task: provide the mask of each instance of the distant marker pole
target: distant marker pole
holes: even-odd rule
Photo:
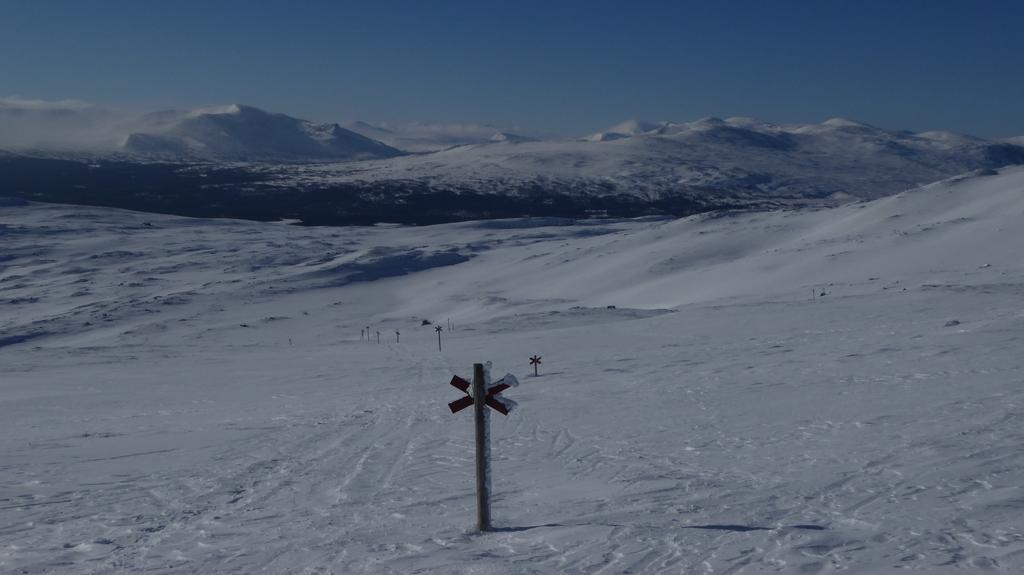
[[[530,364],[533,365],[535,372],[535,377],[538,377],[538,367],[541,362],[541,356],[535,355],[530,358]]]
[[[437,326],[436,325],[435,330],[437,332],[438,340],[438,347],[440,353],[442,351],[441,342],[441,334],[443,330],[442,326]]]
[[[377,344],[380,344],[380,333],[378,330],[376,333],[377,340]]]
[[[400,333],[397,329],[395,332],[396,336],[396,344],[399,343],[400,343]]]

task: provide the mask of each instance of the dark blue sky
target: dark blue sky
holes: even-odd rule
[[[985,136],[1024,135],[1024,2],[1014,0],[756,1],[651,2],[557,1],[382,1],[199,2],[0,0],[0,95],[44,99],[79,99],[109,106],[148,109],[239,102],[316,120],[485,122],[579,135],[628,118],[687,120],[705,116],[751,116],[778,122],[819,121],[839,115],[893,129],[948,129]]]

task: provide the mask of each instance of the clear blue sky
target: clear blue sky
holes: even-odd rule
[[[485,122],[572,134],[586,133],[627,118],[687,120],[705,116],[752,116],[771,121],[819,121],[838,115],[896,129],[949,129],[986,136],[1024,135],[1024,1],[1002,0],[631,1],[488,0],[359,1],[102,1],[0,0],[0,95],[44,99],[76,99],[139,110],[239,102],[316,120]]]

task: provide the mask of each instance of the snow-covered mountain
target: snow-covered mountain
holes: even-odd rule
[[[484,144],[491,142],[520,142],[536,140],[532,137],[504,130],[493,125],[479,124],[388,123],[375,125],[360,121],[345,125],[348,129],[401,150],[414,153],[428,153],[465,145]]]
[[[231,105],[217,108],[204,108],[186,112],[163,112],[149,115],[143,121],[152,127],[147,131],[130,134],[124,145],[125,150],[144,155],[175,158],[184,157],[252,161],[353,160],[399,156],[399,151],[382,143],[334,124],[317,124],[282,114],[271,113],[249,106]]]
[[[87,207],[34,204],[0,208],[0,414],[0,571],[14,573],[480,573],[757,573],[1023,573],[1024,314],[1020,306],[1024,285],[1024,168],[985,175],[953,179],[886,198],[828,209],[714,213],[673,220],[510,220],[425,226],[324,228],[225,220],[202,220]],[[506,393],[520,405],[510,416],[491,416],[494,533],[474,534],[473,432],[469,413],[451,414],[445,404],[462,394],[447,383],[485,360],[523,382]],[[449,317],[457,328],[438,335],[424,318],[443,325]],[[543,356],[538,378],[526,360]]]
[[[411,182],[437,190],[506,194],[547,192],[593,195],[626,195],[643,198],[689,197],[699,200],[731,198],[746,201],[869,198],[884,196],[968,171],[1024,163],[1024,147],[942,132],[915,133],[884,130],[865,124],[837,118],[811,125],[778,125],[745,118],[708,118],[686,123],[665,122],[658,124],[630,121],[583,140],[466,145],[425,155],[407,156],[352,165],[326,165],[281,171],[280,180],[298,179],[311,185],[337,183],[401,188]]]

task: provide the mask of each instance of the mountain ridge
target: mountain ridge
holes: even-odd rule
[[[350,160],[399,156],[400,151],[383,143],[346,129],[337,124],[317,124],[282,114],[267,112],[254,107],[234,104],[228,106],[209,109],[199,109],[175,116],[174,112],[166,112],[167,121],[149,131],[136,132],[129,135],[123,147],[127,151],[157,157],[196,157],[237,160],[282,160],[289,161],[337,159]]]

